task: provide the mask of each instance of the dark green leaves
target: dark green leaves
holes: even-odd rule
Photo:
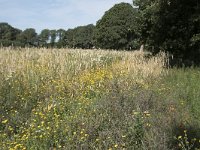
[[[137,44],[133,46],[133,41],[137,39],[138,37],[136,27],[137,10],[133,8],[130,4],[126,3],[121,3],[116,5],[106,12],[102,18],[97,22],[95,36],[96,42],[98,47],[102,48],[111,49],[128,49],[132,49],[138,46]]]
[[[174,55],[174,57],[181,60],[181,64],[187,62],[186,66],[187,65],[196,64],[200,63],[200,46],[198,38],[200,31],[200,18],[198,17],[200,14],[200,10],[198,2],[199,1],[193,0],[194,1],[182,0],[135,0],[134,3],[138,8],[140,19],[139,23],[141,28],[140,32],[142,37],[142,40],[146,42],[146,47],[151,51],[155,53],[159,52],[161,50],[169,52]]]

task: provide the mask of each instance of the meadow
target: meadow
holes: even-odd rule
[[[138,51],[130,52],[124,51],[86,50],[31,48],[22,49],[18,48],[0,48],[0,149],[5,150],[88,150],[160,150],[174,149],[175,150],[195,150],[200,149],[200,68],[170,68],[168,64],[168,57],[164,52],[154,56],[150,53]]]

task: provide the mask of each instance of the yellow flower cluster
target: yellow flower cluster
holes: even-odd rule
[[[113,80],[123,81],[122,79],[132,75],[131,71],[135,70],[131,56],[128,60],[122,60],[124,55],[125,59],[127,59],[129,54],[124,53],[123,55],[113,52],[98,52],[103,56],[99,57],[96,53],[90,51],[82,52],[78,52],[62,50],[38,50],[34,51],[26,50],[22,52],[4,53],[8,58],[0,61],[1,62],[0,67],[3,71],[3,75],[0,74],[0,82],[2,86],[1,99],[5,100],[5,104],[1,107],[4,112],[3,116],[0,120],[0,127],[2,131],[0,131],[0,143],[2,149],[18,150],[35,149],[62,149],[66,149],[65,145],[76,146],[68,149],[78,149],[80,145],[89,143],[89,140],[99,144],[102,142],[100,137],[91,135],[92,131],[87,128],[88,124],[84,121],[95,113],[97,113],[93,104],[102,95],[107,94],[112,90],[111,85]],[[111,149],[119,149],[124,147],[123,142],[114,141],[107,146]],[[129,81],[134,78],[130,78],[122,83],[125,88],[118,91],[122,92],[129,88]],[[144,87],[148,88],[148,86],[143,79],[136,81]],[[147,111],[143,113],[143,117],[150,118],[150,113]],[[119,136],[119,137],[126,140],[126,133]],[[99,114],[104,120],[104,113]],[[112,137],[109,137],[105,140],[112,140]],[[100,59],[95,59],[95,62],[93,61],[96,57]],[[136,111],[134,115],[138,114]],[[108,58],[107,54],[110,54]]]

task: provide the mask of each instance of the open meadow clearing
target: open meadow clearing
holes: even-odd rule
[[[153,56],[149,53],[138,51],[122,51],[88,50],[29,48],[24,49],[0,48],[0,149],[5,150],[54,150],[58,149],[107,150],[121,149],[140,150],[155,150],[180,149],[187,150],[200,148],[200,68],[187,68],[183,69],[173,68],[168,68],[168,60],[167,55],[163,53]]]

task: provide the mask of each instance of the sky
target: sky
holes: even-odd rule
[[[115,4],[122,2],[132,3],[132,0],[0,0],[0,22],[7,22],[12,26],[19,29],[23,30],[27,28],[32,28],[36,29],[36,32],[40,33],[41,30],[46,28],[51,29],[59,29],[61,28],[66,30],[72,28],[89,24],[94,24],[104,15],[105,11],[109,10]]]

